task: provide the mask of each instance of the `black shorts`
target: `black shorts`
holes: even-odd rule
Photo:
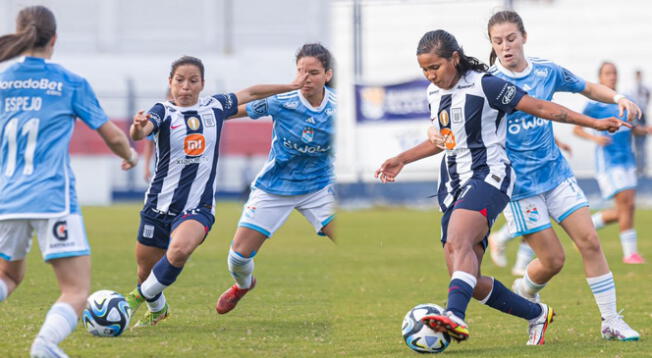
[[[506,194],[487,183],[481,180],[472,178],[466,182],[456,194],[453,204],[444,212],[441,222],[441,241],[444,246],[446,244],[448,224],[452,214],[455,209],[465,209],[479,212],[487,218],[488,232],[481,242],[483,249],[486,249],[488,243],[487,238],[490,230],[498,216],[510,201],[510,197]]]
[[[167,213],[161,213],[152,208],[145,207],[140,213],[141,219],[138,235],[138,242],[146,246],[158,247],[166,250],[169,245],[171,233],[182,223],[188,220],[194,220],[200,222],[204,227],[206,236],[214,223],[214,216],[209,208],[200,208],[188,210],[176,215],[172,215]]]

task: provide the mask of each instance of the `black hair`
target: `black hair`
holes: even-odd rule
[[[179,66],[186,65],[194,65],[200,70],[201,80],[204,81],[204,76],[205,70],[202,61],[198,58],[190,56],[183,56],[173,62],[171,66],[170,75],[169,77],[172,78],[175,72]]]
[[[45,47],[56,34],[56,21],[54,15],[51,10],[43,6],[32,6],[22,9],[18,14],[16,20],[16,33],[5,35],[0,37],[0,62],[16,57],[28,50]]]
[[[516,25],[519,31],[525,37],[526,33],[522,19],[515,11],[505,10],[496,13],[489,19],[487,29],[489,38],[491,42],[490,30],[494,25],[504,23],[511,23]],[[489,61],[490,65],[492,65],[496,62],[497,55],[494,49],[492,48]]]
[[[456,67],[456,69],[461,76],[469,70],[484,72],[488,71],[488,66],[477,59],[477,58],[465,55],[464,51],[453,35],[444,30],[439,29],[425,33],[420,40],[417,49],[417,55],[428,53],[434,53],[441,58],[448,59],[452,58],[454,52],[458,52],[460,60]]]
[[[320,43],[309,43],[303,45],[297,52],[295,57],[295,61],[297,64],[299,60],[304,57],[314,57],[319,60],[323,67],[325,71],[334,70],[334,61],[332,56],[329,50]],[[329,87],[334,87],[334,75],[330,81],[325,84]]]

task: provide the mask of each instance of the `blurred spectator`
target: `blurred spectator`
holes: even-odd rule
[[[642,109],[642,116],[640,120],[640,124],[645,126],[648,114],[647,110],[650,99],[650,89],[643,84],[643,75],[641,70],[635,70],[635,85],[629,94],[629,97]],[[646,157],[646,148],[647,136],[634,136],[634,143],[636,158],[637,176],[641,177],[646,175],[647,160]]]

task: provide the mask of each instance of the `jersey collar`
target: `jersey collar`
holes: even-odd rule
[[[518,79],[523,78],[527,76],[531,73],[533,67],[531,61],[526,56],[527,65],[526,67],[523,71],[519,72],[514,72],[508,69],[501,65],[500,60],[496,61],[496,66],[499,71],[509,77],[514,79]]]
[[[314,112],[320,112],[325,108],[328,103],[329,97],[329,91],[325,86],[324,88],[324,95],[323,99],[321,103],[317,108],[313,107],[310,103],[302,94],[300,90],[297,90],[299,98],[301,102],[305,107]]]

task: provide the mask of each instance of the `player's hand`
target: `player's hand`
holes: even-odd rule
[[[603,147],[609,145],[611,142],[611,138],[607,136],[596,136],[594,140],[598,145]]]
[[[446,149],[445,144],[447,138],[443,137],[434,126],[432,126],[428,128],[428,139],[432,144],[441,149]]]
[[[300,89],[304,86],[307,81],[309,74],[310,73],[300,70],[298,72],[297,70],[297,75],[293,82],[290,84],[293,89]]]
[[[138,161],[138,154],[134,148],[130,148],[131,152],[131,157],[127,160],[123,160],[121,164],[122,171],[123,170],[128,170],[136,166],[136,165]]]
[[[619,117],[623,118],[622,117],[625,111],[627,111],[627,120],[631,122],[632,120],[636,119],[640,119],[642,115],[641,109],[634,102],[624,97],[618,101],[619,113]]]
[[[405,164],[404,162],[397,157],[393,157],[386,160],[375,173],[374,177],[380,179],[382,183],[394,182],[396,177],[400,172]]]
[[[139,131],[143,130],[145,126],[151,117],[151,114],[147,113],[145,115],[144,110],[140,110],[133,118],[133,122],[134,128],[138,131]]]
[[[626,126],[624,127],[632,128],[631,124],[614,117],[610,117],[604,119],[596,120],[593,124],[593,128],[597,130],[603,131],[607,131],[613,133],[620,129],[621,126]]]

